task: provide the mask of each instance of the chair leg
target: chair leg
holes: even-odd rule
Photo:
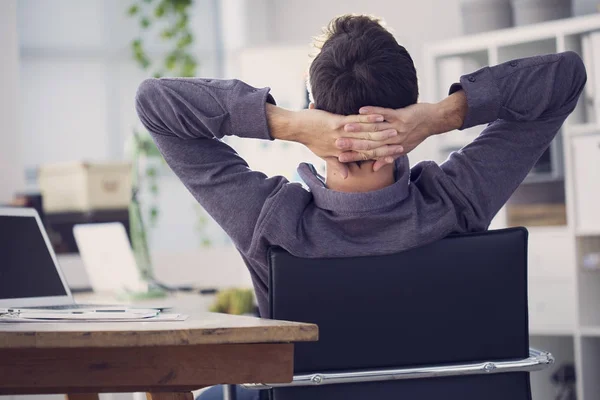
[[[227,384],[229,385],[223,385],[223,400],[236,400],[236,387],[235,385],[231,385]]]

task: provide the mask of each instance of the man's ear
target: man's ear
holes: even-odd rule
[[[309,106],[308,108],[312,110],[313,109],[315,109],[315,105],[312,101],[311,103],[310,101]]]

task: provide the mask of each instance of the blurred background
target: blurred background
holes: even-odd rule
[[[588,71],[588,83],[578,107],[530,175],[495,219],[491,227],[524,226],[530,229],[529,291],[532,344],[555,353],[558,362],[552,370],[537,375],[533,383],[535,399],[600,399],[600,247],[600,0],[369,0],[303,0],[1,0],[0,5],[0,171],[0,204],[38,208],[71,288],[81,294],[93,288],[73,235],[73,225],[119,221],[127,230],[139,268],[166,286],[212,292],[234,287],[246,303],[251,278],[234,246],[163,162],[134,112],[135,91],[142,80],[154,76],[193,76],[241,79],[257,87],[269,86],[279,105],[296,110],[307,107],[305,76],[311,50],[310,42],[334,16],[346,13],[363,13],[381,16],[414,58],[421,87],[421,101],[440,101],[460,76],[482,67],[532,55],[572,50],[582,55]],[[286,143],[228,140],[253,168],[299,181],[295,170],[300,161],[310,161],[322,170],[323,166],[307,149]],[[410,155],[411,165],[428,158],[439,162],[474,138],[482,127],[430,139]],[[222,311],[252,312],[252,305],[238,309]]]

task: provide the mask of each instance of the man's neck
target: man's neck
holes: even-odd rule
[[[339,175],[334,168],[327,168],[326,184],[329,189],[341,192],[368,192],[382,189],[395,183],[395,165],[387,165],[378,171],[374,173],[373,168],[374,161],[367,161],[360,163],[348,163],[349,174],[346,179]]]

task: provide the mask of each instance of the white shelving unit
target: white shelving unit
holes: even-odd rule
[[[521,186],[540,185],[534,192],[544,195],[548,182],[558,189],[565,205],[566,222],[560,225],[528,227],[530,232],[529,255],[529,305],[531,345],[552,351],[557,361],[553,370],[531,375],[534,400],[552,400],[556,394],[550,378],[555,369],[566,363],[575,364],[577,380],[577,399],[600,400],[600,270],[584,270],[583,259],[587,253],[600,252],[600,116],[581,99],[578,106],[566,122],[554,143],[553,157],[559,157],[562,168],[546,180],[529,179]],[[583,55],[582,38],[593,32],[600,32],[600,14],[490,32],[430,44],[425,50],[425,70],[422,78],[427,86],[424,101],[439,101],[447,95],[448,88],[461,76],[488,65],[493,65],[517,58],[571,50]],[[434,138],[438,156],[436,161],[443,161],[449,152],[464,146],[481,132],[482,126],[461,132],[457,131]],[[493,229],[507,226],[506,210],[502,210],[492,224]],[[600,64],[593,68],[588,67],[588,83],[600,79]],[[596,101],[600,103],[600,94],[596,94]],[[600,49],[593,50],[600,55]]]

